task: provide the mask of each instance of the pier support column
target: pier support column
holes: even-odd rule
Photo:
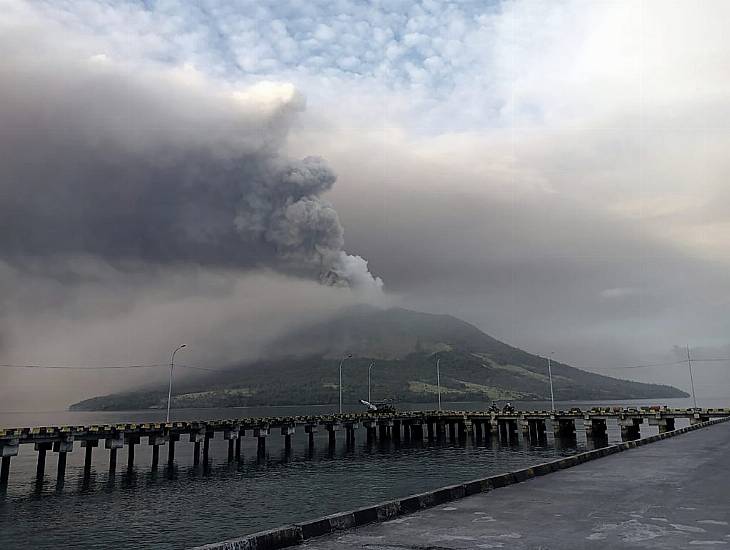
[[[328,433],[328,440],[329,450],[332,451],[336,448],[336,431],[340,428],[339,424],[335,423],[329,423],[325,425],[325,427]]]
[[[552,417],[554,436],[557,438],[568,438],[575,437],[575,420],[572,418],[562,418]]]
[[[138,435],[134,435],[130,434],[125,436],[125,441],[127,445],[127,470],[131,472],[134,468],[135,453],[135,449],[136,445],[140,443],[140,438]]]
[[[643,421],[643,418],[637,417],[625,417],[618,419],[619,426],[621,431],[622,440],[627,441],[635,440],[640,438],[640,425]]]
[[[4,490],[7,487],[9,478],[11,456],[2,456],[0,463],[0,489]]]
[[[483,435],[483,429],[484,425],[483,421],[479,420],[475,420],[474,422],[475,434],[476,441],[479,442],[483,441],[484,436]]]
[[[458,421],[458,436],[460,441],[466,441],[468,437],[473,437],[473,422],[469,419],[466,419]]]
[[[433,441],[434,440],[435,432],[435,424],[431,419],[427,420],[427,436],[429,441]]]
[[[379,422],[378,427],[378,438],[379,438],[381,442],[387,440],[388,436],[388,427],[386,423],[384,422]]]
[[[344,424],[346,432],[346,444],[348,448],[354,447],[355,443],[355,431],[358,427],[357,423],[348,422]]]
[[[500,427],[500,423],[496,416],[497,415],[492,414],[489,423],[488,428],[489,426],[489,432],[490,436],[494,436],[499,437],[501,428]]]
[[[58,455],[57,484],[62,484],[65,476],[67,453],[73,451],[73,440],[70,436],[69,438],[53,442],[53,451],[59,454]]]
[[[605,418],[592,418],[588,415],[584,420],[584,427],[587,438],[600,439],[605,439],[607,436],[607,426]]]
[[[228,440],[228,448],[227,459],[228,463],[233,462],[235,457],[235,447],[239,439],[239,426],[235,426],[230,429],[224,431],[224,440]],[[239,453],[240,451],[240,443],[239,445]]]
[[[437,441],[443,441],[446,437],[446,422],[443,418],[436,419],[436,437]]]
[[[308,444],[310,449],[314,447],[314,443],[315,435],[318,431],[318,425],[314,424],[305,425],[305,431],[308,435]]]
[[[214,431],[206,431],[204,435],[203,442],[203,467],[206,468],[209,466],[210,452],[210,441],[214,436]]]
[[[410,437],[412,442],[423,442],[423,427],[422,420],[418,419],[410,420]]]
[[[109,473],[112,474],[116,471],[117,451],[118,449],[123,447],[124,443],[124,433],[118,432],[112,437],[105,439],[105,448],[110,451],[109,460]]]
[[[148,437],[148,443],[152,448],[152,462],[151,467],[153,470],[157,469],[159,462],[159,447],[165,444],[165,439],[164,434],[150,434]]]
[[[0,488],[5,489],[8,484],[11,461],[11,457],[18,455],[19,449],[19,438],[13,438],[11,439],[0,442],[0,455],[1,459],[0,472]]]
[[[671,417],[663,418],[664,422],[659,424],[659,433],[664,433],[675,430],[675,418]]]
[[[38,481],[42,481],[44,475],[45,469],[46,455],[47,451],[52,449],[52,442],[40,442],[35,444],[34,448],[38,452],[38,456],[36,473],[36,477]]]
[[[285,453],[290,455],[292,447],[292,437],[295,432],[295,425],[289,425],[287,426],[281,426],[281,433],[284,437],[284,441]]]
[[[366,440],[368,445],[372,445],[376,439],[376,429],[377,423],[373,420],[366,420],[361,423],[366,430]]]
[[[242,440],[245,436],[245,429],[239,429],[238,436],[235,441],[235,460],[239,463],[241,460],[241,448]]]
[[[403,439],[406,443],[411,441],[412,433],[412,428],[410,420],[404,420],[403,422],[402,420],[403,434]]]
[[[537,419],[533,421],[533,428],[535,436],[538,441],[546,439],[546,431],[547,433],[546,423],[545,419]]]
[[[176,442],[180,440],[180,434],[175,433],[168,434],[169,441],[168,454],[168,458],[167,463],[169,468],[172,468],[174,466],[175,454],[175,446]]]
[[[448,423],[448,434],[450,442],[454,443],[456,439],[457,427],[457,422],[455,421],[450,420]]]
[[[497,419],[498,428],[500,435],[504,440],[509,441],[514,440],[517,436],[517,420],[512,418]]]
[[[392,421],[392,439],[396,442],[400,442],[401,440],[401,427],[402,421],[397,419]]]
[[[529,440],[531,435],[531,430],[530,421],[523,417],[519,417],[518,424],[523,436],[523,438]]]
[[[205,438],[204,433],[200,432],[192,432],[190,435],[190,442],[194,443],[193,458],[193,465],[198,466],[200,462],[200,449],[201,443]]]
[[[257,453],[259,457],[265,456],[266,452],[266,439],[270,432],[269,427],[257,427],[253,429],[253,434],[257,439]]]
[[[698,413],[694,413],[692,417],[690,417],[690,425],[695,425],[701,423],[706,422],[711,418],[708,416],[703,416]]]
[[[90,476],[92,463],[92,453],[94,448],[98,446],[98,440],[85,440],[81,442],[81,447],[85,449],[85,455],[83,472],[84,474],[84,478],[88,478]]]

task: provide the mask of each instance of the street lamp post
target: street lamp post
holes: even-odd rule
[[[555,352],[551,352],[547,357],[548,363],[549,379],[550,383],[551,401],[551,409],[554,413],[555,409],[554,397],[553,384],[551,364],[551,358],[554,353]]]
[[[168,395],[167,408],[166,423],[169,422],[170,418],[171,393],[172,385],[173,374],[174,364],[174,359],[177,352],[181,349],[186,347],[186,345],[182,344],[172,352],[170,365],[169,384]]]
[[[368,402],[371,403],[371,371],[375,363],[375,361],[371,362],[368,368]]]
[[[343,356],[340,362],[339,367],[339,414],[342,414],[342,367],[345,360],[351,358],[353,354],[348,354],[347,356]]]
[[[694,408],[697,409],[697,403],[694,385],[692,368],[692,364],[689,345],[687,344],[686,348],[687,354],[687,362],[689,369],[691,384],[693,403]]]
[[[441,398],[440,377],[440,358],[438,358],[436,363],[437,377],[438,399],[438,409],[440,412],[441,408]]]

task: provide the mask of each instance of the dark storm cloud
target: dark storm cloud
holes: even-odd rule
[[[321,158],[311,156],[298,160],[287,158],[282,149],[292,117],[303,108],[303,100],[291,86],[264,84],[240,91],[207,82],[193,70],[167,70],[119,65],[101,56],[59,55],[41,45],[31,47],[31,37],[17,30],[4,33],[0,46],[7,54],[0,61],[0,224],[0,254],[6,261],[21,262],[28,258],[86,254],[115,262],[186,263],[243,268],[265,266],[353,286],[379,288],[381,282],[368,274],[365,260],[344,253],[343,230],[334,207],[320,197],[334,185],[335,175]]]

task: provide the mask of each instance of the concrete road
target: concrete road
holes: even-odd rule
[[[483,549],[547,550],[645,548],[660,549],[730,549],[730,422],[716,425],[644,446],[521,483],[470,497],[384,523],[370,525],[340,534],[311,540],[299,547],[310,550],[418,550]]]

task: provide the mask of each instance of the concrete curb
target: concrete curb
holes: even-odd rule
[[[723,417],[633,441],[626,442],[586,452],[511,472],[474,480],[361,508],[339,513],[308,521],[247,535],[242,537],[196,547],[190,550],[274,550],[297,545],[308,539],[333,533],[376,522],[381,522],[478,493],[486,492],[574,466],[596,459],[723,422],[730,421],[730,417]]]

